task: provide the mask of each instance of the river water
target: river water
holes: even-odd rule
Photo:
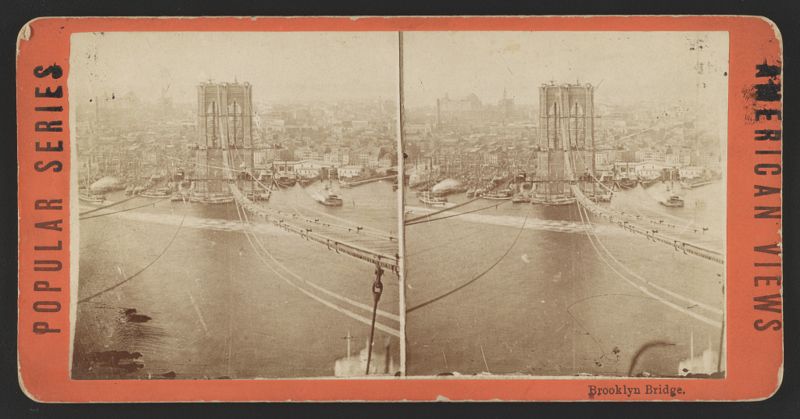
[[[720,350],[724,266],[695,257],[629,232],[597,217],[581,215],[576,206],[552,207],[480,199],[454,211],[462,212],[479,210],[470,214],[409,226],[406,231],[408,304],[408,375],[465,374],[522,374],[549,376],[586,374],[615,376],[634,375],[679,375],[679,363],[708,349]],[[671,194],[666,183],[617,193],[609,206],[619,211],[662,219],[678,227],[661,231],[719,251],[723,249],[725,218],[723,184],[719,183],[681,192],[686,202],[685,208],[668,208],[658,203]],[[407,196],[406,220],[430,212],[410,191]],[[455,204],[466,200],[463,195],[449,198]]]
[[[408,375],[464,374],[590,375],[678,375],[680,362],[707,349],[720,349],[724,267],[628,232],[597,217],[580,214],[576,206],[550,207],[479,199],[456,210],[473,213],[407,227]],[[333,376],[334,361],[347,355],[347,335],[351,335],[353,353],[363,348],[370,330],[362,318],[369,318],[374,267],[257,220],[251,228],[269,258],[250,241],[234,205],[207,206],[139,198],[91,215],[137,207],[150,202],[155,205],[81,221],[78,301],[74,348],[73,377],[80,379],[105,378],[248,378]],[[680,227],[662,232],[717,250],[724,249],[725,225],[723,184],[718,183],[682,192],[687,206],[668,209],[658,203],[671,194],[666,183],[617,193],[609,206],[619,211],[660,219]],[[324,207],[314,201],[323,184],[276,190],[267,207],[397,234],[396,200],[389,181],[340,190],[345,206],[337,208]],[[397,276],[387,272],[378,321],[388,329],[398,329]],[[399,360],[399,338],[377,330],[376,347],[387,343],[394,362]],[[407,196],[406,219],[431,212],[409,192]],[[455,203],[466,201],[464,195],[449,197]],[[125,198],[118,193],[109,197],[113,201]],[[331,304],[359,317],[344,314]]]
[[[259,220],[252,230],[272,258],[258,252],[246,234],[234,204],[212,206],[143,198],[136,199],[86,216],[137,207],[153,201],[151,206],[81,221],[78,300],[72,375],[79,379],[106,378],[227,378],[308,377],[333,376],[335,360],[347,356],[347,335],[352,337],[353,354],[364,347],[369,335],[369,326],[355,317],[370,319],[374,266],[340,254]],[[346,205],[337,209],[316,204],[312,196],[322,188],[320,184],[275,191],[267,206],[300,212],[343,224],[350,223],[397,234],[396,195],[389,182],[379,182],[341,191]],[[389,272],[383,276],[384,289],[378,309],[396,317],[399,308],[397,275]],[[375,339],[377,349],[387,345],[395,364],[399,361],[399,338],[378,330]],[[378,322],[397,330],[398,321],[378,315]],[[125,199],[120,192],[109,196],[110,201]],[[339,307],[357,316],[346,315],[331,306]]]

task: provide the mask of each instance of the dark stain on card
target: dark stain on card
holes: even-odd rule
[[[123,314],[127,322],[134,323],[144,323],[153,319],[149,316],[137,313],[137,310],[133,308],[123,310]]]
[[[136,361],[142,357],[141,352],[134,352],[110,350],[110,351],[91,352],[87,358],[90,363],[95,366],[108,367],[130,373],[135,371],[144,367],[144,363]]]

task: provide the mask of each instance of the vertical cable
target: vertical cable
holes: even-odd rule
[[[403,130],[404,120],[404,105],[403,32],[398,30],[398,101],[397,106],[398,172],[398,258],[399,290],[398,294],[399,304],[400,360],[400,370],[401,376],[405,376],[407,372],[406,339],[406,293],[405,244],[404,210],[405,206],[405,154]]]

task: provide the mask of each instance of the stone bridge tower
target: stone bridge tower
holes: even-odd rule
[[[252,86],[248,83],[218,83],[206,82],[197,86],[197,144],[195,193],[207,196],[211,194],[228,194],[228,189],[223,177],[222,149],[230,149],[234,160],[234,169],[253,169],[253,146],[252,123],[253,116],[252,95]]]
[[[557,85],[552,83],[539,86],[539,149],[537,178],[542,181],[538,188],[542,193],[563,194],[569,190],[569,182],[593,170],[594,162],[594,87],[588,84],[563,84]],[[572,163],[574,172],[571,177],[565,166],[565,155],[567,151],[573,151],[574,159]]]

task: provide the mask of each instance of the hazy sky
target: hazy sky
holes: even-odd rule
[[[698,104],[710,117],[724,117],[727,105],[728,35],[724,32],[405,32],[404,39],[405,98],[407,106],[433,105],[436,98],[448,93],[454,99],[474,92],[485,102],[496,103],[505,88],[518,103],[537,104],[539,84],[546,82],[589,82],[597,86],[596,102],[610,104],[633,104],[650,102]],[[211,79],[215,81],[248,81],[253,85],[255,102],[274,102],[302,100],[394,99],[397,91],[397,34],[393,32],[281,32],[265,33],[243,32],[109,32],[73,34],[70,85],[72,94],[80,101],[134,92],[141,98],[167,96],[178,102],[194,103],[197,83]],[[704,48],[690,50],[700,42]]]
[[[601,103],[634,104],[643,99],[658,99],[666,101],[698,97],[712,106],[727,105],[728,35],[723,32],[407,32],[404,36],[406,100],[409,106],[430,105],[447,92],[454,99],[474,92],[485,102],[495,103],[502,97],[503,87],[519,103],[537,104],[539,84],[552,80],[558,83],[588,82],[600,86],[595,99]],[[689,50],[698,39],[702,40],[703,49]],[[704,63],[702,74],[698,74],[697,61]],[[697,83],[706,82],[706,87],[698,92]]]
[[[193,103],[196,99],[196,84],[202,81],[249,81],[253,86],[254,101],[325,100],[370,99],[380,97],[387,99],[395,98],[397,90],[397,34],[392,32],[367,32],[363,33],[329,32],[260,33],[244,32],[108,32],[75,34],[72,39],[70,87],[78,100],[115,95],[120,96],[132,91],[140,98],[170,96],[176,101]]]

